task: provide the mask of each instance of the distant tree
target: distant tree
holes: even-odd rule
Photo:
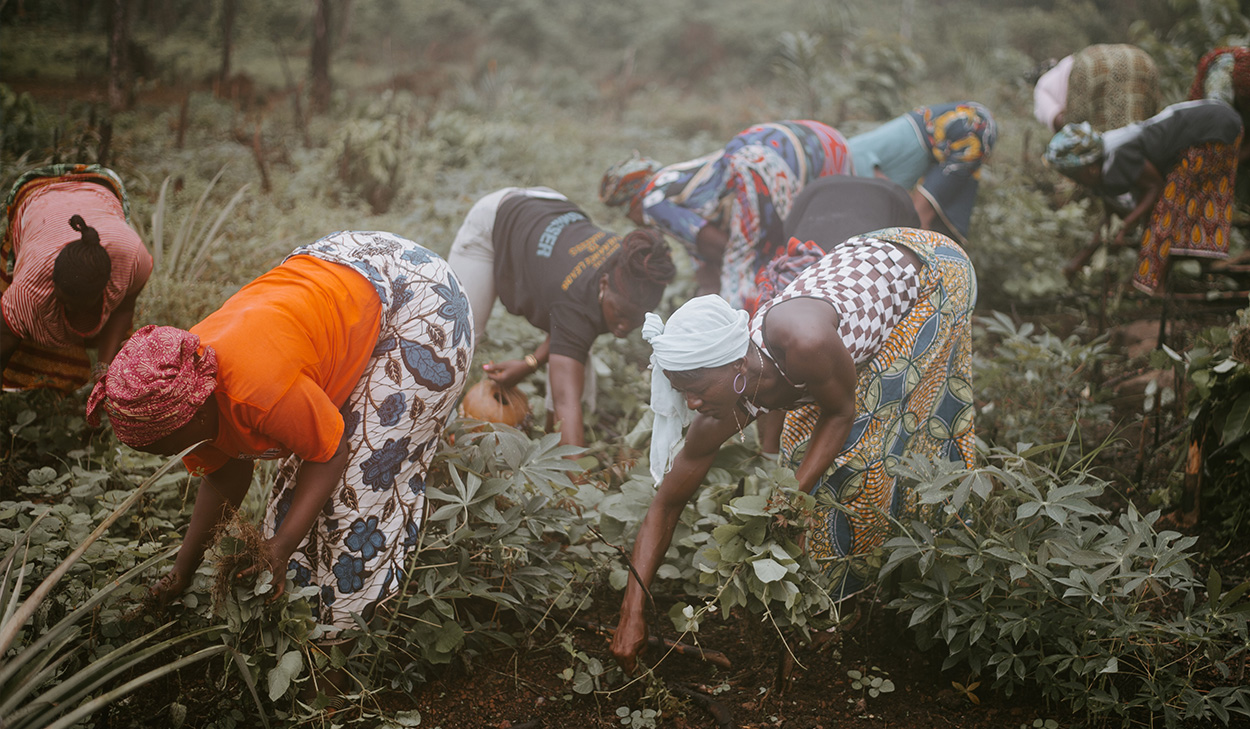
[[[317,113],[325,112],[329,108],[331,92],[330,61],[332,42],[331,20],[332,16],[332,0],[317,0],[317,7],[313,25],[313,38],[310,59],[311,91],[311,102],[312,110]]]
[[[231,72],[231,60],[233,40],[233,32],[237,11],[237,0],[222,0],[221,17],[222,40],[221,61],[218,76],[221,81],[227,80]]]
[[[111,111],[116,112],[125,108],[128,104],[130,71],[127,56],[129,44],[129,0],[112,0],[110,12],[108,53],[109,57],[109,75],[108,98]]]

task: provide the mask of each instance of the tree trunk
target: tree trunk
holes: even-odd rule
[[[341,17],[338,25],[333,34],[333,47],[336,51],[342,47],[350,31],[352,16],[353,4],[353,0],[340,0],[338,15]]]
[[[331,92],[330,65],[331,41],[331,0],[317,0],[317,10],[313,25],[313,38],[310,63],[311,87],[311,105],[313,113],[323,113],[329,109]]]
[[[222,38],[221,61],[218,76],[219,80],[223,82],[229,78],[231,71],[231,61],[233,38],[233,28],[235,24],[237,5],[237,0],[222,0],[221,18]]]
[[[115,112],[123,110],[127,105],[129,78],[127,58],[128,38],[128,0],[112,0],[110,11],[109,58],[109,75],[108,96],[110,111]]]

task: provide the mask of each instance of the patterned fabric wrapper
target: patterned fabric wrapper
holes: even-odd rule
[[[143,448],[188,423],[216,386],[217,361],[215,352],[208,346],[202,356],[197,353],[199,337],[176,327],[148,325],[135,332],[116,355],[107,372],[96,384],[87,402],[86,419],[90,425],[99,425],[101,409],[108,414],[117,439],[134,448]]]
[[[68,393],[86,384],[90,376],[90,364],[85,347],[56,348],[44,346],[30,340],[23,340],[11,357],[2,375],[3,389],[22,389],[49,388]],[[43,185],[66,180],[86,180],[99,183],[113,191],[121,201],[124,214],[129,221],[129,204],[122,181],[113,171],[98,165],[68,164],[58,164],[41,167],[24,173],[10,189],[5,201],[6,214],[10,223],[0,244],[0,292],[6,290],[13,280],[11,272],[15,248],[9,233],[13,230],[12,217],[26,196]]]
[[[924,121],[922,127],[929,143],[934,160],[952,172],[964,169],[977,169],[992,150],[997,140],[997,127],[992,115],[984,106],[975,102],[964,102],[952,109],[937,115],[932,114],[930,108],[922,107],[916,111]]]
[[[289,563],[296,584],[320,587],[319,620],[332,627],[329,638],[357,625],[353,614],[368,618],[376,604],[403,586],[405,558],[419,542],[428,470],[447,421],[463,389],[474,350],[475,337],[468,299],[446,261],[412,241],[384,232],[339,232],[294,252],[352,267],[374,284],[383,305],[380,334],[371,360],[346,404],[346,431],[350,454],[342,481]],[[292,455],[282,462],[267,511],[264,534],[274,535],[291,507],[300,459]]]
[[[934,457],[973,465],[975,456],[973,393],[971,383],[971,317],[976,298],[976,276],[964,251],[950,239],[928,230],[894,229],[873,233],[872,237],[900,244],[914,251],[924,263],[919,297],[870,362],[857,368],[855,420],[847,443],[814,489],[817,524],[807,549],[835,580],[834,599],[841,599],[862,589],[875,575],[871,554],[892,532],[892,519],[920,515],[914,494],[893,473],[901,456]],[[787,413],[781,443],[782,461],[797,469],[805,455],[821,410],[813,403]]]
[[[1227,258],[1229,251],[1237,166],[1237,152],[1241,139],[1240,135],[1232,144],[1212,142],[1191,147],[1167,175],[1164,182],[1164,190],[1154,208],[1142,239],[1133,283],[1140,290],[1152,294],[1160,292],[1170,255],[1209,258]]]
[[[624,205],[631,202],[644,188],[655,172],[663,167],[658,161],[642,156],[636,149],[629,158],[608,168],[602,178],[599,193],[600,200],[609,207]]]
[[[747,310],[752,315],[761,304],[771,299],[783,290],[804,270],[818,261],[826,254],[822,249],[812,241],[804,242],[797,238],[791,238],[784,250],[778,251],[774,258],[756,274],[756,296]]]
[[[923,175],[916,188],[930,203],[951,235],[966,243],[983,165],[991,153],[997,139],[997,125],[990,111],[979,103],[967,101],[950,104],[919,108],[909,113],[911,118],[926,141],[934,163]]]
[[[1048,165],[1061,172],[1078,169],[1101,160],[1104,154],[1105,144],[1102,135],[1087,122],[1067,124],[1053,136],[1048,145],[1043,158]]]
[[[806,183],[825,175],[853,173],[852,161],[844,137],[830,126],[807,121],[804,126],[793,129],[780,125],[772,125],[771,135],[739,148],[727,155],[731,171],[726,186],[732,191],[728,220],[728,241],[722,262],[720,295],[735,307],[744,307],[756,297],[755,284],[756,272],[786,246],[781,233],[786,216]]]
[[[69,393],[88,383],[90,375],[90,364],[85,347],[78,347],[62,349],[45,347],[31,340],[22,340],[8,361],[2,376],[2,388],[8,390],[47,388]],[[0,261],[7,261],[12,250],[12,241],[7,235],[0,243]],[[0,264],[0,293],[6,290],[12,282],[12,275]]]
[[[1075,54],[1069,77],[1065,118],[1069,122],[1088,122],[1097,130],[1104,131],[1118,128],[1152,117],[1160,108],[1159,72],[1153,60],[1145,51],[1135,46],[1122,44],[1102,44],[1090,46]]]
[[[1206,98],[1217,98],[1236,107],[1238,99],[1250,99],[1250,48],[1240,47],[1224,47],[1214,49],[1203,56],[1199,62],[1196,74],[1189,91],[1188,100],[1196,100]]]

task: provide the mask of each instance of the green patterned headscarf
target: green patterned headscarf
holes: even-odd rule
[[[1092,128],[1088,122],[1066,124],[1050,141],[1043,158],[1048,165],[1062,172],[1080,168],[1099,161],[1103,158],[1105,148],[1103,136]]]

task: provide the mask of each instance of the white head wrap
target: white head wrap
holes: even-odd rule
[[[662,371],[685,371],[728,364],[745,356],[749,346],[748,313],[731,306],[717,295],[706,295],[691,300],[674,312],[666,325],[658,315],[647,312],[642,330],[642,337],[652,345],[651,368],[651,408],[654,414],[650,459],[651,474],[657,485],[670,468],[682,435],[682,430],[691,420],[693,413]]]

